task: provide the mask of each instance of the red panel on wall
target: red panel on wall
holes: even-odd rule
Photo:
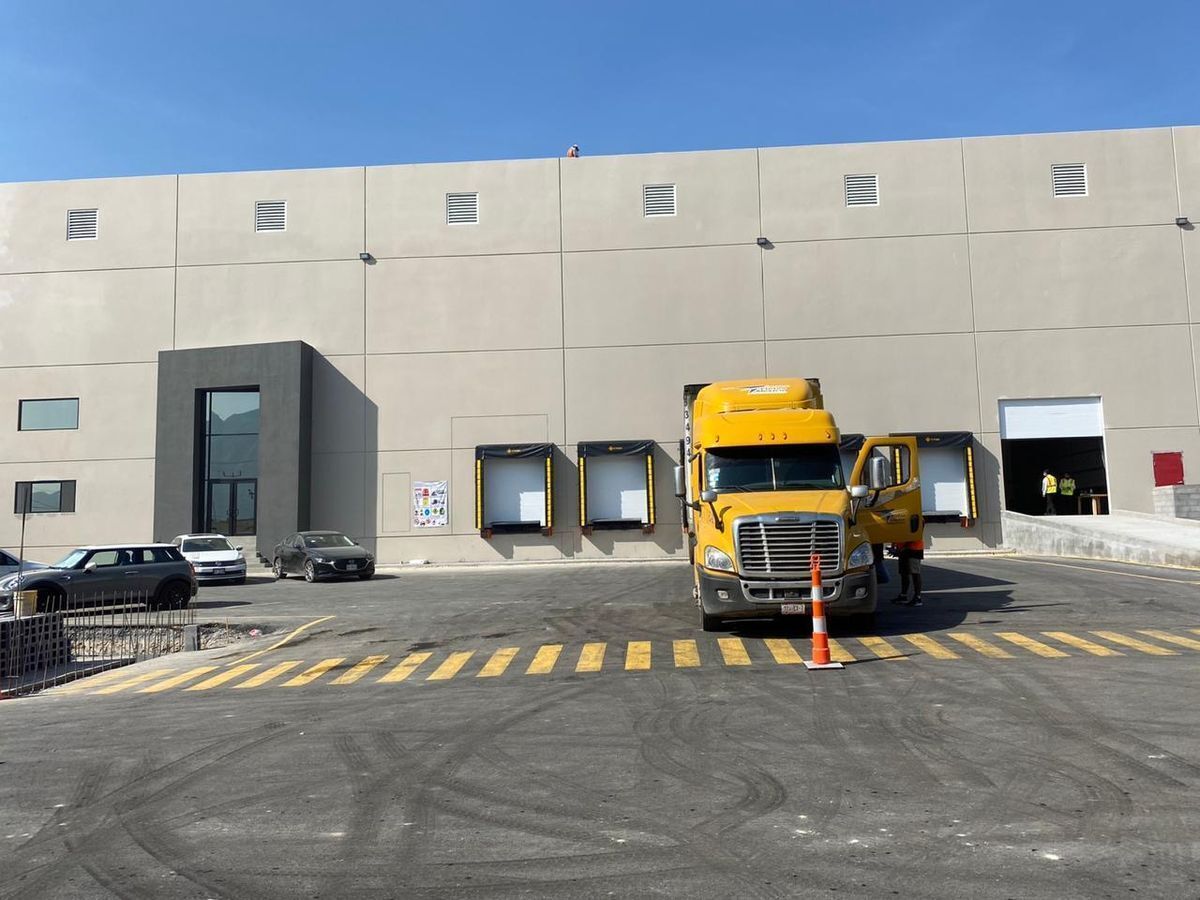
[[[1155,487],[1177,485],[1182,485],[1184,481],[1183,460],[1181,452],[1161,452],[1152,454]]]

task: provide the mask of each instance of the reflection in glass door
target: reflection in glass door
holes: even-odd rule
[[[256,505],[257,479],[210,479],[208,485],[208,500],[205,530],[229,536],[246,536],[256,534]]]
[[[202,516],[206,530],[227,535],[249,536],[256,534],[260,396],[258,390],[253,388],[206,390],[203,400],[204,430],[203,458],[201,467],[204,489],[200,496],[205,505]]]

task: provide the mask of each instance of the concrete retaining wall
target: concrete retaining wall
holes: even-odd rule
[[[1200,485],[1173,485],[1153,488],[1153,499],[1155,515],[1196,520],[1200,520]]]
[[[1006,511],[1002,513],[1003,544],[1007,549],[1031,555],[1088,558],[1152,565],[1200,568],[1200,523],[1125,512],[1099,517],[1034,517]]]

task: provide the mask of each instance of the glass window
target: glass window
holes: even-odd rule
[[[87,555],[87,551],[83,549],[77,549],[72,551],[53,565],[53,568],[64,569],[72,569],[78,566]]]
[[[119,559],[121,551],[115,550],[100,550],[92,553],[88,561],[89,564],[94,563],[99,567],[112,567],[121,564]]]
[[[70,430],[78,428],[78,398],[66,398],[62,399],[21,400],[19,404],[19,417],[18,430],[23,431],[54,430]]]
[[[721,492],[737,492],[840,489],[844,486],[840,456],[835,444],[806,444],[724,448],[719,452],[709,451],[706,455],[706,483],[709,488]]]
[[[341,534],[330,533],[332,534],[319,534],[305,535],[303,538],[304,545],[311,548],[352,547],[356,545],[349,538]]]
[[[143,551],[144,555],[143,563],[166,563],[176,561],[179,557],[178,551],[173,548],[159,548],[149,548]]]
[[[193,538],[185,540],[182,545],[183,552],[198,552],[229,551],[233,549],[227,540],[221,537],[206,537],[202,538]]]
[[[68,512],[75,512],[75,481],[40,481],[38,482],[16,482],[14,513],[19,514],[24,512],[30,514]]]

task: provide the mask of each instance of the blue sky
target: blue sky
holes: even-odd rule
[[[988,2],[788,0],[536,2],[521,0],[438,2],[174,2],[170,0],[0,0],[0,181],[164,173],[555,156],[577,141],[585,155],[1200,123],[1199,0]]]

